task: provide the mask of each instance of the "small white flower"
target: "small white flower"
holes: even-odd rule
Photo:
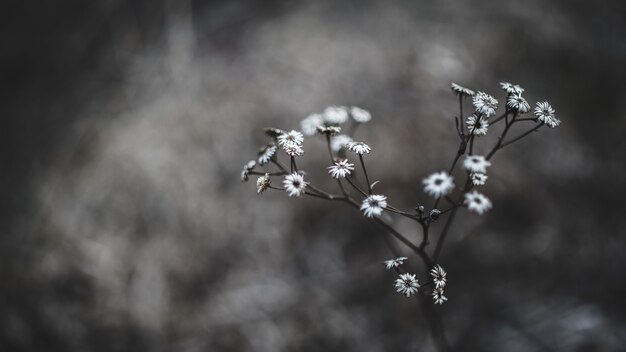
[[[329,171],[327,172],[332,175],[332,177],[337,179],[341,178],[345,178],[346,176],[351,174],[351,171],[355,170],[354,169],[354,164],[348,163],[348,159],[344,159],[344,160],[334,162],[334,166],[328,167]]]
[[[480,215],[484,214],[488,210],[492,208],[492,204],[490,200],[486,197],[480,193],[473,191],[473,192],[465,194],[465,198],[464,202],[467,206],[469,210],[473,211]]]
[[[442,288],[446,286],[447,280],[446,276],[447,274],[443,268],[441,266],[437,265],[431,269],[430,275],[431,275],[436,286],[436,288]]]
[[[338,134],[341,132],[341,128],[338,126],[328,126],[322,125],[317,127],[317,133],[322,134],[327,134],[331,136],[333,136]]]
[[[353,141],[351,137],[347,135],[342,134],[340,135],[332,136],[330,141],[331,149],[333,152],[337,152],[346,147],[347,144]]]
[[[283,181],[283,185],[288,193],[290,197],[295,197],[293,196],[299,197],[305,194],[307,184],[304,180],[303,176],[300,174],[295,172],[286,176]]]
[[[486,182],[488,178],[488,177],[486,174],[482,173],[471,173],[470,176],[473,185],[476,186],[483,186]]]
[[[264,165],[268,163],[272,158],[275,154],[277,149],[277,146],[273,145],[269,145],[264,147],[259,151],[259,157],[258,159],[259,165]]]
[[[437,304],[442,305],[442,304],[449,299],[443,295],[444,291],[443,288],[435,288],[432,293],[433,299],[436,305]]]
[[[500,84],[503,90],[510,94],[519,95],[524,92],[524,89],[522,88],[518,85],[514,85],[510,83],[506,82],[501,82]]]
[[[307,136],[311,136],[316,134],[318,126],[323,126],[323,122],[324,122],[322,114],[311,114],[300,122],[300,125],[302,133]]]
[[[405,295],[408,297],[418,292],[418,289],[420,286],[414,274],[405,273],[399,275],[398,279],[395,280],[394,286],[397,292]]]
[[[256,161],[255,160],[251,160],[245,164],[241,173],[241,174],[240,178],[241,182],[247,182],[249,179],[249,173],[254,169],[256,165]]]
[[[520,95],[514,94],[510,94],[507,100],[507,106],[512,109],[517,111],[522,114],[530,111],[530,106],[526,100],[525,98],[524,98]]]
[[[480,155],[469,155],[465,157],[463,164],[465,169],[470,172],[477,173],[487,173],[486,168],[490,166],[491,162],[485,159],[485,157]]]
[[[362,142],[351,142],[346,145],[346,146],[348,150],[355,153],[360,155],[365,154],[369,154],[371,150],[371,148],[366,144]]]
[[[454,83],[451,83],[450,85],[452,90],[455,95],[460,95],[471,96],[475,95],[475,92],[458,84]]]
[[[447,172],[443,171],[442,172],[434,173],[429,176],[423,180],[423,184],[426,185],[424,189],[426,193],[436,198],[442,197],[450,192],[454,188],[454,184],[453,179]]]
[[[488,120],[482,117],[483,116],[479,117],[474,114],[466,118],[466,122],[469,132],[477,136],[483,136],[487,133],[489,125]]]
[[[386,264],[386,269],[389,269],[396,268],[403,264],[404,261],[408,259],[407,257],[400,257],[393,259],[384,261],[385,266]]]
[[[260,176],[257,180],[256,184],[257,186],[257,193],[263,193],[270,185],[270,178],[268,173],[267,172],[264,176]]]
[[[380,195],[371,195],[366,198],[363,201],[360,209],[362,210],[365,216],[370,217],[378,216],[382,214],[383,210],[387,205],[386,196]]]
[[[476,109],[476,111],[488,117],[493,116],[498,105],[498,101],[492,96],[483,92],[479,92],[473,96],[473,104]]]
[[[325,122],[335,125],[344,123],[348,120],[349,116],[348,112],[346,107],[342,106],[330,106],[325,109],[323,114]]]
[[[279,145],[283,146],[284,144],[289,143],[297,145],[301,145],[304,139],[304,138],[303,134],[297,131],[293,130],[289,132],[281,134],[277,137],[278,143]]]
[[[284,151],[290,156],[294,157],[296,156],[300,156],[304,154],[304,151],[301,146],[294,143],[284,143],[282,146]]]
[[[365,123],[370,121],[371,119],[371,114],[367,111],[361,108],[357,107],[351,107],[350,112],[351,117],[352,116],[353,120],[359,123]]]
[[[555,111],[547,101],[539,102],[535,106],[534,112],[537,117],[537,119],[552,128],[556,128],[560,125],[561,121],[555,117]]]

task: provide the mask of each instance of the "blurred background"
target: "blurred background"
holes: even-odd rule
[[[367,161],[371,178],[382,181],[377,190],[402,209],[412,209],[418,202],[431,203],[422,191],[421,180],[430,173],[447,168],[457,148],[453,120],[459,101],[449,92],[450,81],[491,93],[503,102],[500,80],[521,84],[530,103],[548,99],[563,122],[559,129],[543,129],[495,155],[485,191],[495,207],[482,217],[461,210],[439,261],[448,273],[447,303],[437,308],[453,351],[626,351],[625,220],[626,120],[622,106],[626,92],[626,7],[622,1],[535,0],[479,1],[168,1],[70,0],[53,3],[8,2],[2,12],[1,96],[2,106],[0,193],[0,351],[431,351],[435,349],[421,305],[393,292],[394,274],[385,270],[381,262],[392,257],[377,228],[352,209],[312,198],[290,199],[282,191],[257,195],[254,182],[239,182],[241,168],[266,141],[262,127],[298,128],[299,120],[332,104],[360,106],[372,112],[373,120],[355,135],[374,148]],[[321,139],[305,140],[307,153],[299,164],[330,190],[335,185],[323,176],[327,161]],[[416,241],[419,237],[414,225],[393,217],[394,225]],[[424,270],[417,257],[408,255],[407,269],[416,272]],[[476,150],[486,152],[493,139],[485,138]]]

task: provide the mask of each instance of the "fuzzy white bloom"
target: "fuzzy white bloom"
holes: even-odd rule
[[[241,182],[247,182],[249,179],[249,173],[254,169],[256,165],[256,161],[254,160],[250,160],[244,165],[240,178]]]
[[[351,142],[346,145],[346,146],[348,150],[357,154],[361,155],[370,153],[371,149],[368,145],[362,142]]]
[[[261,149],[259,153],[259,157],[258,159],[259,165],[264,165],[268,163],[272,158],[275,154],[277,149],[277,146],[273,145],[269,145],[262,148]]]
[[[283,146],[288,143],[297,145],[301,145],[304,139],[303,133],[293,130],[289,132],[281,134],[277,137],[278,143],[279,145]]]
[[[442,304],[449,299],[443,295],[444,291],[443,288],[435,288],[432,293],[432,296],[435,303],[436,304],[442,305]]]
[[[302,133],[307,136],[311,136],[316,134],[318,126],[323,126],[324,120],[322,114],[311,114],[304,119],[300,121],[300,125]]]
[[[464,160],[463,165],[466,170],[473,173],[481,173],[485,174],[487,172],[486,169],[487,167],[491,166],[491,162],[487,160],[484,156],[478,155],[467,155]]]
[[[450,84],[451,89],[455,95],[460,95],[471,96],[475,95],[475,92],[471,90],[453,82],[453,83]]]
[[[524,89],[518,85],[514,85],[510,83],[506,82],[501,82],[500,84],[503,90],[504,90],[509,94],[519,95],[524,92]]]
[[[353,120],[359,123],[365,123],[370,121],[371,119],[371,114],[367,111],[361,108],[357,107],[351,107],[350,112],[351,117],[352,116]]]
[[[352,174],[351,173],[354,169],[354,164],[348,163],[348,159],[344,159],[344,160],[334,162],[333,166],[328,167],[329,171],[328,172],[334,179],[344,178],[348,175]]]
[[[453,179],[447,172],[443,171],[434,173],[429,176],[422,181],[425,186],[424,190],[428,194],[436,198],[442,197],[450,192],[454,188],[454,184]]]
[[[342,106],[328,106],[324,111],[323,115],[324,117],[324,121],[330,124],[336,125],[345,123],[349,119],[349,115],[346,107]]]
[[[384,261],[386,268],[387,269],[397,268],[398,267],[404,263],[404,261],[408,259],[407,257],[400,257],[393,259]]]
[[[488,117],[493,116],[498,106],[498,101],[492,96],[483,92],[479,92],[473,96],[473,104],[476,109],[476,111]]]
[[[537,117],[537,119],[552,128],[558,127],[560,125],[561,121],[555,117],[555,111],[547,101],[539,102],[535,106],[534,112]]]
[[[331,149],[333,152],[337,152],[346,147],[347,144],[353,141],[353,140],[350,136],[343,134],[340,135],[332,136],[330,142]]]
[[[288,193],[290,197],[299,197],[305,194],[306,188],[308,183],[304,181],[304,179],[302,175],[296,172],[286,175],[283,181],[283,185]]]
[[[408,297],[418,292],[418,289],[420,286],[414,274],[405,273],[399,275],[398,279],[395,280],[394,286],[397,292],[405,295]]]
[[[294,143],[291,143],[287,142],[289,143],[284,143],[282,146],[284,151],[290,156],[294,157],[296,156],[300,156],[304,154],[304,152],[303,148],[299,145]]]
[[[466,122],[469,132],[477,136],[482,136],[486,135],[488,130],[489,125],[488,120],[482,117],[479,117],[474,114],[466,118]]]
[[[482,173],[471,173],[470,176],[472,183],[475,186],[481,186],[485,185],[486,181],[487,181],[488,177],[486,174]]]
[[[517,111],[521,114],[526,113],[530,111],[530,106],[526,100],[525,98],[524,98],[520,95],[514,94],[512,94],[508,96],[507,102],[507,106],[512,109]]]
[[[365,216],[370,217],[378,216],[382,214],[383,210],[387,205],[386,196],[380,195],[371,195],[364,199],[360,208],[363,212]]]
[[[481,215],[487,211],[492,208],[492,204],[490,200],[482,194],[475,191],[470,192],[472,193],[466,193],[464,197],[465,197],[464,202],[467,206],[469,210],[473,211],[480,215]]]
[[[317,127],[317,133],[322,134],[326,134],[332,136],[337,135],[341,132],[341,128],[338,126],[328,126],[322,125]]]
[[[260,176],[257,180],[256,184],[257,186],[257,193],[263,193],[270,185],[270,178],[268,173],[267,172],[264,176]]]
[[[446,279],[447,274],[443,268],[439,265],[437,265],[431,269],[430,274],[431,275],[436,286],[436,288],[444,288],[447,282],[447,277]]]

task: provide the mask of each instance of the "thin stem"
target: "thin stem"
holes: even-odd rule
[[[532,133],[536,131],[544,125],[543,121],[542,123],[524,133],[519,136],[514,138],[511,140],[504,143],[500,146],[500,148],[504,148],[504,147],[513,143]]]
[[[363,154],[359,154],[358,153],[361,164],[366,180],[368,188],[368,191],[371,196],[372,193],[371,184],[369,179],[362,155]]]
[[[269,176],[278,176],[287,175],[288,173],[283,171],[277,172],[268,173],[256,171],[250,171],[249,174],[254,175],[263,175],[267,174]]]
[[[351,179],[346,177],[346,179],[351,186],[352,184],[353,188],[354,188],[365,197],[366,197],[369,195],[365,192],[354,183]]]
[[[332,151],[330,139],[330,134],[326,134],[327,148],[329,153],[331,164],[334,164],[335,159],[334,158]],[[348,194],[343,185],[339,179],[336,180],[341,191],[344,196],[348,196],[346,195]]]

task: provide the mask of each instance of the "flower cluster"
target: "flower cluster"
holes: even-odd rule
[[[344,203],[360,211],[365,218],[376,223],[389,234],[409,248],[424,264],[424,274],[432,279],[423,285],[434,285],[431,295],[435,304],[442,304],[449,299],[443,294],[447,283],[447,272],[439,265],[434,265],[437,261],[455,213],[462,208],[482,216],[494,206],[488,197],[474,189],[486,185],[494,154],[505,147],[529,135],[543,126],[554,128],[562,123],[555,115],[555,111],[547,101],[538,102],[534,110],[534,117],[523,117],[532,110],[523,94],[525,90],[517,84],[503,82],[499,84],[506,93],[504,111],[499,115],[498,110],[501,106],[495,97],[483,91],[476,91],[452,82],[450,88],[459,100],[460,112],[455,118],[459,145],[456,149],[457,153],[450,167],[433,173],[414,183],[416,188],[421,187],[425,195],[433,198],[431,207],[415,202],[413,210],[408,211],[392,205],[388,197],[372,190],[380,181],[370,181],[371,170],[366,169],[366,161],[376,151],[363,141],[355,140],[353,135],[358,126],[372,121],[372,113],[358,107],[329,106],[320,113],[310,114],[299,123],[299,130],[286,131],[276,128],[265,128],[270,141],[259,149],[258,159],[247,162],[241,172],[241,181],[248,181],[250,175],[259,175],[256,184],[258,193],[264,193],[267,189],[284,191],[289,197],[309,196],[320,199]],[[326,141],[331,165],[326,167],[328,183],[335,183],[336,191],[329,191],[307,179],[309,174],[298,167],[299,161],[305,153],[304,144],[306,138],[320,138]],[[408,257],[398,257],[384,262],[387,269],[394,269],[398,275],[394,282],[395,291],[409,297],[423,290],[416,275],[401,270]],[[402,216],[418,223],[421,230],[421,241],[414,242],[399,232],[389,220],[394,216]],[[430,224],[443,219],[447,222],[436,239],[433,252],[429,251],[433,229]],[[532,127],[510,138],[509,133],[530,122]],[[462,111],[467,99],[473,110],[467,117]],[[282,188],[272,185],[272,177],[282,177]],[[497,138],[479,138],[499,131]],[[490,139],[495,140],[495,144],[485,146]],[[497,124],[505,125],[500,129]]]

